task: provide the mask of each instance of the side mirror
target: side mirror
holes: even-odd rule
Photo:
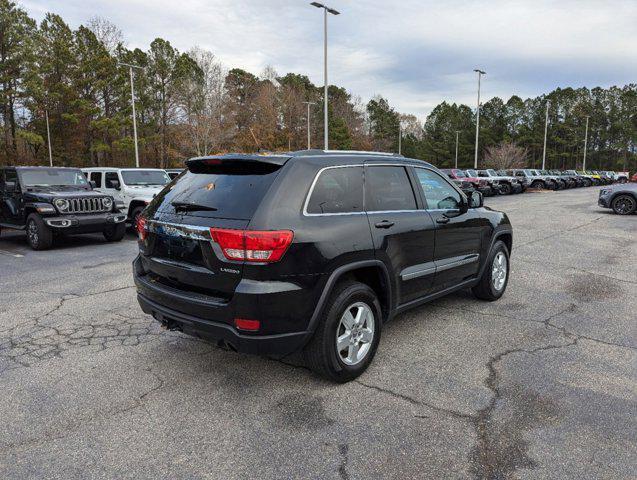
[[[89,180],[89,183],[92,189],[95,189],[96,187],[96,182],[91,180],[90,182]]]
[[[469,201],[469,207],[472,208],[479,208],[483,206],[484,205],[483,200],[483,196],[481,192],[477,191],[473,191],[470,196]]]
[[[16,182],[7,182],[9,181],[5,182],[5,191],[8,193],[12,193],[16,191]]]

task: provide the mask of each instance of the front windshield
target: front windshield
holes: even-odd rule
[[[466,176],[464,172],[460,170],[455,170],[454,173],[456,178],[466,178]]]
[[[487,169],[486,172],[490,177],[497,176],[498,176],[495,170],[491,169]]]
[[[171,181],[170,178],[166,172],[162,170],[123,170],[121,173],[123,181],[127,186],[161,186],[165,185]]]
[[[575,175],[576,173],[576,172],[572,170],[568,170],[564,173],[571,175]]]
[[[79,186],[88,187],[88,183],[84,175],[80,170],[68,169],[57,169],[43,168],[41,169],[30,169],[20,170],[20,175],[21,183],[26,187]]]
[[[478,177],[478,173],[474,170],[470,169],[468,170],[467,171],[467,175],[474,178]]]
[[[527,170],[523,170],[527,176],[537,176],[537,172],[536,174],[533,170],[525,169]]]

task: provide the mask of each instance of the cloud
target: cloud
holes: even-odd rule
[[[479,66],[488,72],[482,85],[485,101],[494,96],[533,96],[561,87],[621,85],[635,81],[637,58],[633,51],[637,43],[637,2],[633,0],[548,0],[522,1],[506,0],[461,1],[405,0],[399,2],[375,0],[360,1],[330,0],[329,4],[341,12],[339,16],[328,16],[330,82],[346,88],[366,100],[376,94],[382,94],[401,111],[418,115],[421,119],[441,100],[474,104],[476,84],[473,68]],[[323,82],[322,12],[303,0],[92,0],[90,10],[82,0],[67,0],[52,8],[75,28],[95,15],[108,18],[122,29],[130,47],[146,48],[155,37],[165,38],[182,51],[198,45],[215,53],[228,68],[239,67],[258,73],[269,64],[281,74],[291,71],[308,75],[318,86]],[[27,0],[21,4],[39,20],[50,7],[50,0]]]

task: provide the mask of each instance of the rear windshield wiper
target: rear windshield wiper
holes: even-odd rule
[[[185,202],[172,202],[171,205],[173,205],[177,211],[217,211],[217,208],[203,205]]]

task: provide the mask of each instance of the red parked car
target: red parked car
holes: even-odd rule
[[[494,193],[488,182],[485,178],[472,177],[468,177],[462,170],[458,169],[441,169],[441,171],[448,175],[450,179],[465,181],[470,182],[474,188],[486,196],[494,195]]]
[[[637,182],[637,171],[631,178],[630,176],[630,181],[633,182]]]

